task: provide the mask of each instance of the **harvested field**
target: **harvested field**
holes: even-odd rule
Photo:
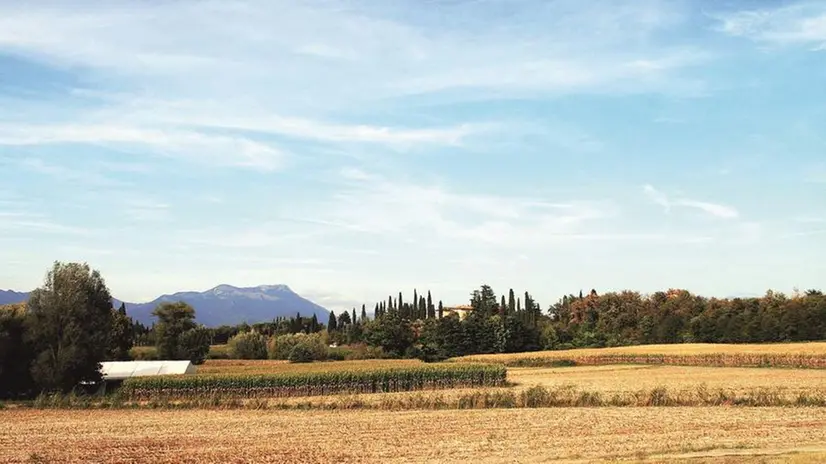
[[[826,408],[581,408],[544,410],[415,411],[393,413],[369,411],[157,411],[135,410],[107,411],[68,411],[0,410],[0,463],[52,462],[192,462],[213,463],[244,462],[302,463],[311,462],[546,462],[551,459],[566,462],[660,462],[691,458],[690,462],[789,462],[819,462],[826,453]]]
[[[453,359],[456,362],[482,362],[503,364],[509,367],[553,367],[575,363],[579,365],[652,364],[718,367],[770,367],[793,368],[826,368],[826,341],[805,343],[775,344],[686,344],[648,345],[595,349],[584,349],[467,356]]]
[[[826,388],[826,370],[804,369],[769,369],[634,365],[614,365],[610,366],[592,366],[561,368],[508,368],[508,380],[520,387],[539,385],[555,388],[572,385],[580,389],[611,393],[664,387],[670,390],[691,389],[704,385],[711,390],[722,389],[737,392],[742,392],[761,388],[778,390],[790,393],[808,392]]]

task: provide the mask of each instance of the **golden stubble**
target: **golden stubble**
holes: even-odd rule
[[[797,355],[826,356],[826,342],[805,342],[801,343],[751,344],[703,344],[699,343],[683,344],[645,345],[607,348],[596,348],[550,351],[466,356],[458,359],[462,361],[479,362],[506,362],[519,359],[543,357],[555,359],[573,359],[581,357],[613,355],[674,355],[679,356],[724,354],[731,355]]]
[[[21,409],[0,411],[0,463],[49,462],[147,462],[160,463],[183,462],[214,463],[256,462],[261,463],[357,462],[374,463],[419,462],[535,463],[556,460],[566,462],[640,461],[667,462],[673,459],[706,458],[715,462],[735,462],[764,455],[799,459],[826,454],[826,408],[577,408],[455,411],[229,411],[195,410],[176,411],[110,410],[44,411]]]

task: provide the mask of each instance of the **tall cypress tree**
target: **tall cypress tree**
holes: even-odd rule
[[[357,324],[356,310],[355,307],[353,307],[352,312],[352,318],[351,318],[354,325]]]
[[[514,313],[516,310],[516,303],[514,291],[512,288],[509,290],[508,309],[508,313]]]
[[[412,306],[412,310],[411,319],[414,319],[418,318],[418,311],[419,299],[417,291],[418,290],[414,288]]]
[[[438,303],[438,318],[440,318],[440,320],[443,316],[443,304],[441,300]]]
[[[521,302],[519,298],[517,298],[516,312],[519,313],[521,312]]]
[[[502,295],[501,296],[501,300],[499,308],[499,315],[504,317],[507,308],[504,294]]]
[[[425,319],[427,314],[427,310],[426,301],[424,296],[420,296],[418,308],[418,318],[421,319]]]
[[[327,329],[328,333],[337,330],[337,320],[334,312],[330,310],[330,315],[328,321]]]
[[[427,298],[427,318],[435,318],[435,308],[432,301],[431,293],[428,289]]]
[[[398,300],[397,305],[398,303],[398,310],[402,318],[407,318],[407,317],[403,302],[403,297],[402,292],[399,292]]]
[[[364,323],[368,319],[366,311],[366,305],[363,304],[362,306],[361,317],[361,322]]]

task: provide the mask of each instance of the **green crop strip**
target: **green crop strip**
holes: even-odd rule
[[[128,379],[122,385],[120,393],[124,399],[139,400],[158,398],[179,398],[184,399],[206,395],[228,395],[243,398],[308,396],[347,393],[370,393],[397,392],[433,389],[502,386],[506,379],[506,367],[499,365],[473,364],[449,364],[346,372],[317,372],[277,374],[145,377]]]

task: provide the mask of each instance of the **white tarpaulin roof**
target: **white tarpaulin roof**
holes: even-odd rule
[[[197,370],[196,366],[189,361],[115,361],[113,362],[103,362],[100,371],[105,380],[121,380],[133,377],[146,376],[167,375],[176,374],[180,375],[187,374],[195,374]]]

